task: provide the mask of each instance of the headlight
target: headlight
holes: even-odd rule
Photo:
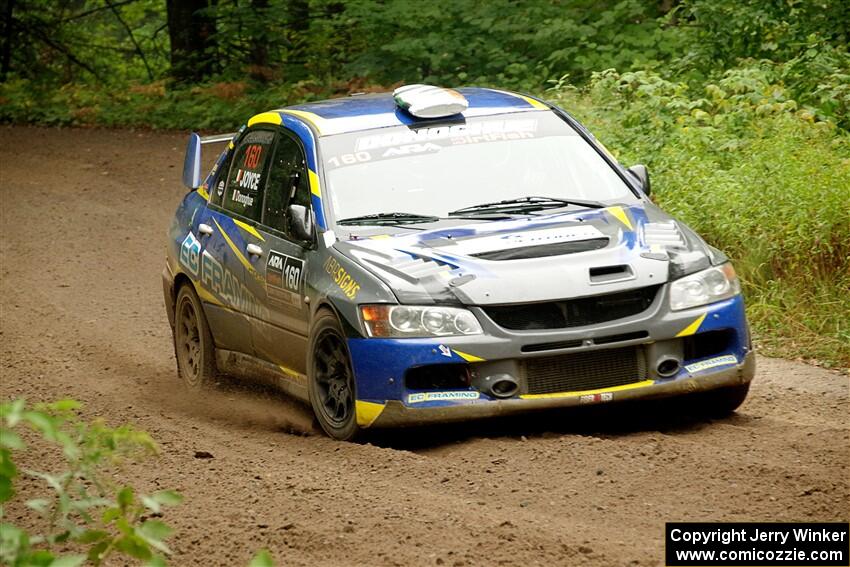
[[[729,262],[720,266],[710,268],[672,282],[670,289],[670,308],[675,311],[704,305],[732,297],[740,293],[741,288],[733,267]]]
[[[479,322],[471,312],[465,309],[439,306],[375,305],[364,305],[359,308],[368,336],[373,337],[424,337],[474,335],[483,333]]]

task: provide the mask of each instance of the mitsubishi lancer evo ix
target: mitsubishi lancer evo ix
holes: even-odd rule
[[[586,129],[564,110],[529,96],[482,88],[447,89],[413,84],[389,94],[369,94],[293,106],[255,115],[235,133],[206,137],[190,135],[182,177],[190,190],[179,206],[169,230],[163,293],[173,334],[179,376],[190,386],[200,387],[222,374],[266,381],[309,403],[326,434],[344,441],[369,428],[464,420],[558,407],[697,393],[703,407],[720,414],[734,411],[745,399],[756,367],[739,282],[726,256],[649,200],[650,182],[645,166],[622,167]],[[207,176],[201,178],[201,146],[208,143],[227,144]]]

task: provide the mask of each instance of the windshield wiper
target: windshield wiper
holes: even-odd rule
[[[601,202],[576,199],[563,199],[550,197],[530,196],[480,204],[462,208],[456,210],[448,213],[449,216],[456,216],[479,212],[506,212],[510,211],[519,212],[527,212],[549,208],[557,208],[570,205],[574,205],[592,208],[602,208],[607,206]]]
[[[337,221],[337,224],[344,225],[365,225],[396,224],[425,223],[438,221],[440,218],[436,216],[402,212],[385,212],[345,218]]]

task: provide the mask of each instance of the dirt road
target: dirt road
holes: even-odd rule
[[[279,397],[240,387],[221,387],[202,398],[188,399],[176,382],[170,334],[163,307],[160,277],[164,259],[164,232],[180,196],[183,136],[122,131],[0,128],[0,208],[2,212],[2,304],[0,399],[23,396],[35,401],[72,397],[85,402],[85,412],[113,423],[130,422],[150,432],[161,445],[161,456],[126,472],[142,489],[177,488],[187,501],[165,516],[176,531],[174,565],[245,565],[255,548],[268,547],[282,565],[662,565],[664,521],[848,520],[850,504],[850,419],[847,376],[792,362],[762,358],[750,398],[734,417],[713,421],[685,416],[668,405],[549,414],[542,417],[410,432],[363,445],[336,443],[314,432],[307,411]],[[195,459],[196,450],[212,453],[213,459]]]

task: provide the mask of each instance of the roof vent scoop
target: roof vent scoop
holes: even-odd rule
[[[412,115],[419,118],[438,118],[451,116],[464,112],[468,107],[468,102],[464,96],[455,90],[428,85],[415,84],[398,87],[393,93],[394,99],[398,107],[402,108]]]

